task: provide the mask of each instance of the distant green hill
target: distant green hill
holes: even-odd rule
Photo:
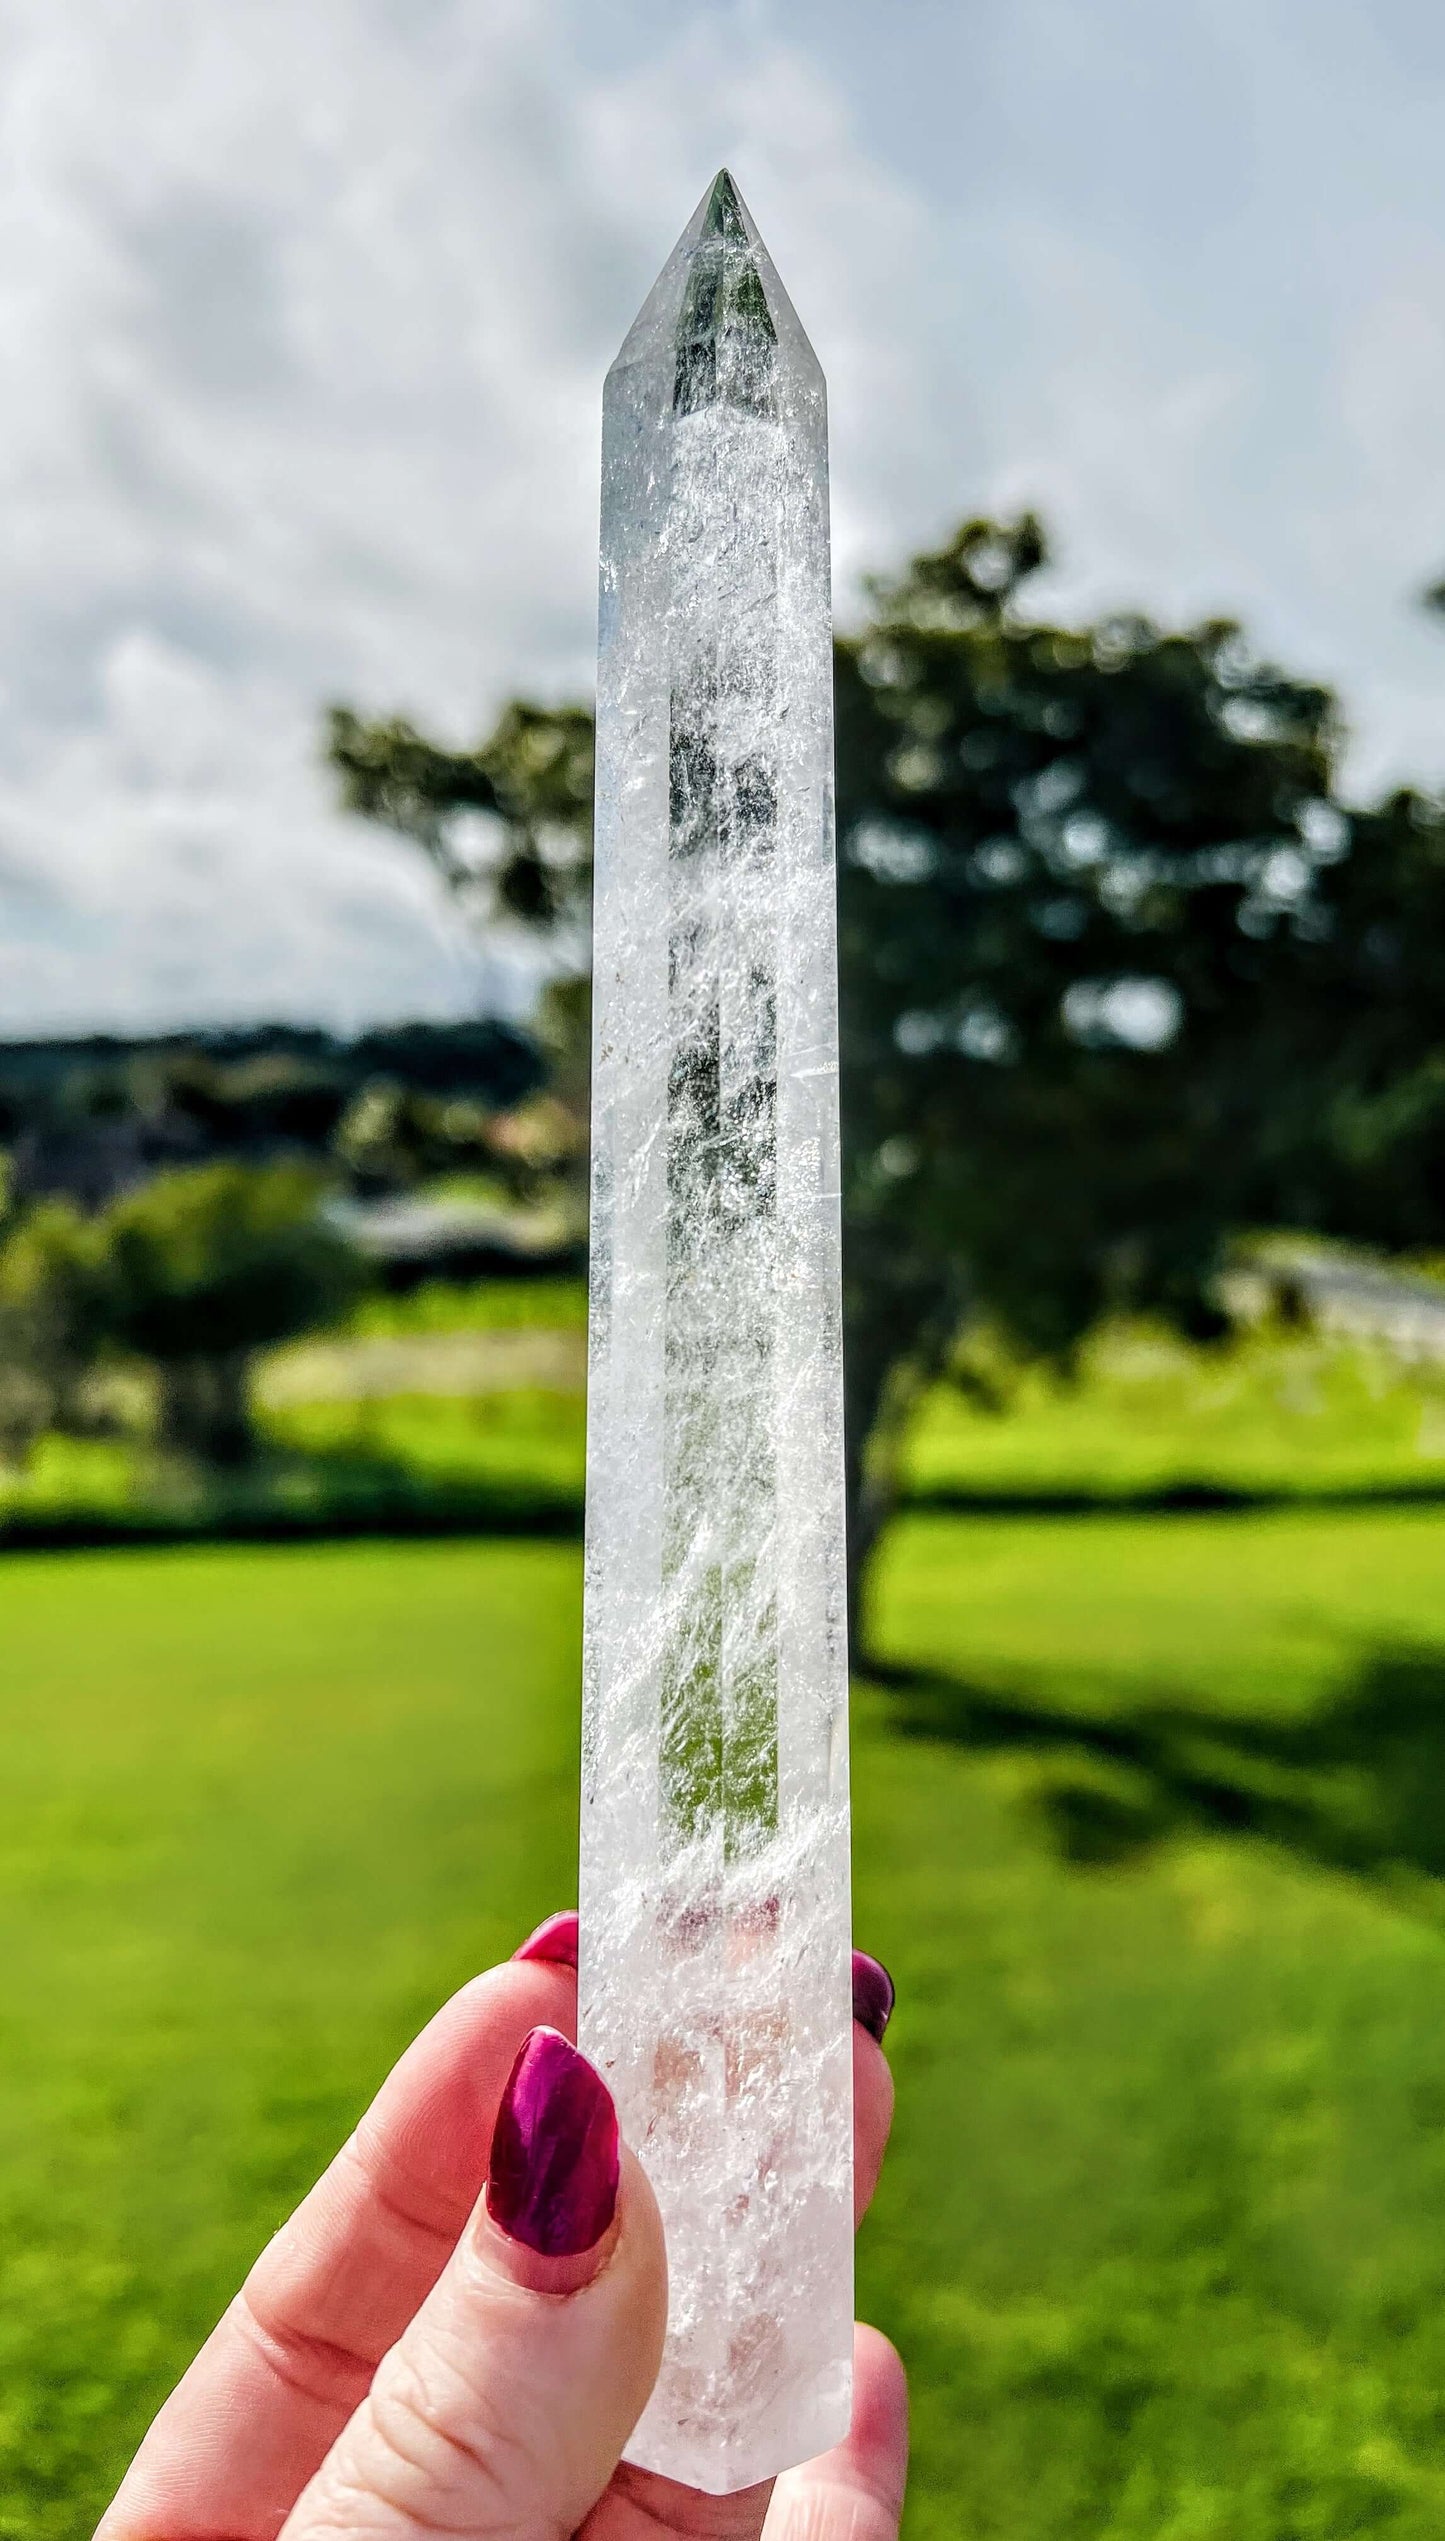
[[[260,1161],[284,1153],[325,1154],[346,1111],[368,1086],[391,1086],[425,1098],[464,1098],[489,1110],[509,1109],[540,1087],[546,1068],[536,1042],[516,1024],[489,1019],[377,1027],[348,1040],[314,1028],[279,1024],[142,1037],[96,1037],[0,1043],[0,1150],[9,1150],[9,1179],[18,1197],[61,1191],[92,1207],[152,1172],[222,1156]]]

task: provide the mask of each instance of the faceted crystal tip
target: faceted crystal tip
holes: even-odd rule
[[[729,171],[725,167],[719,171],[710,193],[702,225],[702,237],[717,236],[742,244],[747,244],[747,233],[737,189]]]
[[[786,404],[796,412],[800,399],[814,406],[821,428],[825,399],[819,367],[731,171],[720,168],[699,202],[627,335],[609,372],[609,398],[639,394],[639,378],[646,378],[661,410],[686,418],[708,407],[729,407],[776,421]]]
[[[675,410],[683,415],[726,404],[761,416],[775,413],[776,327],[738,193],[728,170],[722,169],[713,184],[689,256],[686,283],[676,330]]]

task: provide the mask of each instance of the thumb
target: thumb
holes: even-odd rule
[[[486,2188],[445,2270],[406,2331],[377,2367],[372,2386],[283,2526],[283,2541],[433,2541],[437,2533],[497,2532],[514,2541],[551,2541],[576,2529],[606,2486],[657,2377],[666,2318],[666,2270],[661,2222],[642,2171],[620,2143],[611,2095],[589,2062],[555,2030],[534,2029],[518,2054],[497,2116]]]

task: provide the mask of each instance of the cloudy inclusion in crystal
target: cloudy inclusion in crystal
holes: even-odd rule
[[[580,1978],[582,2043],[606,2073],[660,2201],[668,2236],[671,2316],[663,2371],[628,2458],[716,2493],[749,2485],[837,2441],[847,2427],[851,2346],[851,2075],[830,623],[825,395],[819,368],[735,187],[724,172],[688,226],[610,372],[605,394],[594,980],[593,1200]]]

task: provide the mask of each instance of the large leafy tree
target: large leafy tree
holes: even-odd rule
[[[1170,633],[1137,616],[1061,628],[1030,613],[1027,584],[1046,556],[1038,522],[968,521],[948,546],[873,587],[868,624],[836,645],[849,1493],[855,1580],[890,1504],[895,1453],[915,1392],[947,1362],[961,1328],[985,1318],[1021,1351],[1064,1359],[1104,1310],[1150,1309],[1197,1336],[1218,1327],[1212,1287],[1230,1234],[1259,1221],[1331,1227],[1396,1243],[1439,1242],[1445,1222],[1445,814],[1415,794],[1353,816],[1336,799],[1338,715],[1329,692],[1258,662],[1232,622]],[[334,716],[331,749],[347,801],[418,840],[465,899],[551,926],[572,922],[588,886],[589,723],[583,711],[513,706],[475,754],[442,752],[407,727]],[[485,853],[448,844],[466,810],[493,816]]]

